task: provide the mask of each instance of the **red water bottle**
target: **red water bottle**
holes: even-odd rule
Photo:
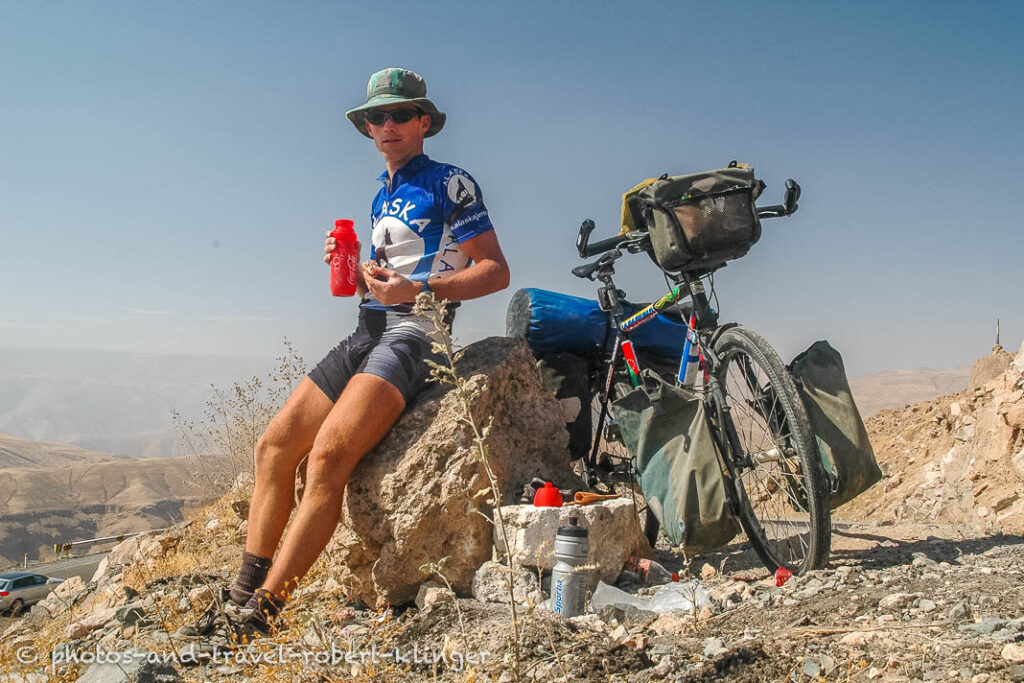
[[[356,293],[358,261],[359,257],[356,234],[354,230],[354,221],[345,219],[337,219],[335,223],[335,228],[331,234],[337,242],[330,260],[330,266],[331,276],[330,281],[331,291],[334,296],[351,296]]]

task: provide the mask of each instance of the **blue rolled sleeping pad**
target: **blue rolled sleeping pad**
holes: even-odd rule
[[[587,357],[612,350],[615,338],[608,315],[599,308],[598,301],[535,288],[527,288],[516,291],[509,303],[506,320],[506,335],[525,339],[534,356],[538,358],[552,352],[568,352]],[[681,357],[687,328],[679,316],[661,314],[633,331],[631,338],[637,351],[644,352],[678,363]],[[647,305],[622,302],[627,314],[632,314]]]

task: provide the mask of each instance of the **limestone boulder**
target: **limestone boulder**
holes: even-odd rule
[[[431,577],[420,570],[421,565],[445,559],[444,573],[459,595],[469,594],[475,570],[492,556],[492,494],[485,471],[473,449],[473,431],[465,421],[460,396],[447,385],[436,385],[426,390],[413,402],[382,442],[358,463],[346,490],[343,518],[329,548],[331,560],[351,594],[368,605],[401,604],[415,599],[419,585]],[[535,477],[583,486],[571,471],[567,434],[559,403],[550,390],[545,389],[537,364],[522,340],[494,337],[466,346],[456,369],[466,379],[470,410],[480,428],[492,421],[486,439],[489,460],[504,502],[518,500],[523,486]]]
[[[93,662],[78,679],[76,683],[122,683],[126,681],[133,683],[147,683],[151,682],[172,683],[183,679],[177,669],[162,656],[143,650],[129,650],[122,652],[110,652],[104,662]]]
[[[537,507],[530,505],[510,505],[501,507],[501,515],[506,529],[508,549],[497,524],[494,529],[494,543],[503,559],[512,556],[512,564],[551,569],[554,565],[554,539],[559,526],[568,524],[570,517],[577,517],[579,526],[587,528],[589,545],[588,564],[595,566],[597,571],[591,573],[589,582],[593,588],[599,579],[612,584],[619,575],[627,559],[632,555],[649,556],[650,547],[642,530],[632,501],[624,497],[581,506]]]
[[[415,603],[418,609],[426,609],[443,602],[452,602],[452,596],[446,585],[436,581],[428,581],[420,585],[415,599]]]
[[[975,390],[983,387],[1004,374],[1014,359],[1014,355],[1009,353],[998,346],[993,349],[993,354],[978,359],[972,367],[969,385],[969,390]]]
[[[72,576],[55,587],[53,594],[60,598],[74,602],[76,598],[86,591],[85,583],[80,576]]]
[[[542,600],[537,573],[521,567],[508,567],[497,562],[490,561],[483,564],[475,574],[472,587],[473,597],[482,602],[504,603],[508,604],[510,600],[508,585],[511,578],[514,598],[518,605],[532,599],[539,604]]]
[[[67,611],[82,597],[89,591],[83,580],[76,575],[60,583],[45,599],[32,606],[31,613],[36,614],[43,614],[54,617]]]

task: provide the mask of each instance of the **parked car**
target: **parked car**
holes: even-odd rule
[[[51,578],[42,575],[24,571],[0,574],[0,612],[16,616],[26,608],[47,597],[63,579]]]

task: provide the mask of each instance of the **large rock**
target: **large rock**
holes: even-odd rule
[[[85,592],[86,588],[85,584],[81,577],[77,576],[73,576],[59,583],[54,590],[53,594],[60,598],[74,602],[81,593]]]
[[[1014,359],[1014,355],[1007,352],[999,346],[995,346],[991,355],[980,358],[972,366],[969,390],[974,390],[983,387],[1004,374]]]
[[[473,450],[473,431],[464,422],[459,397],[449,386],[433,386],[417,398],[382,442],[359,463],[346,489],[343,519],[329,547],[332,563],[357,598],[370,605],[399,604],[414,600],[419,584],[431,578],[419,570],[421,565],[446,558],[444,573],[460,596],[469,594],[475,570],[492,556],[491,499],[487,477]],[[461,376],[467,378],[472,414],[481,428],[494,418],[486,441],[489,459],[504,501],[518,500],[522,487],[535,477],[575,483],[570,466],[568,437],[558,402],[550,391],[545,390],[535,361],[522,340],[492,337],[468,346],[457,367]]]
[[[650,547],[643,533],[632,501],[627,498],[616,498],[585,506],[537,507],[530,505],[509,505],[501,508],[514,564],[551,569],[555,562],[553,545],[558,526],[568,524],[570,517],[577,517],[579,525],[589,530],[588,540],[589,544],[588,564],[596,565],[597,571],[590,576],[591,587],[596,586],[597,579],[613,584],[630,555],[647,556],[650,552]],[[503,558],[509,556],[497,525],[494,530],[494,543]]]
[[[86,585],[80,577],[74,576],[59,584],[48,596],[30,608],[33,614],[44,614],[50,617],[54,617],[67,611],[84,595],[88,592]]]
[[[522,567],[510,568],[497,562],[489,561],[480,566],[474,577],[472,588],[473,597],[481,602],[510,603],[510,598],[508,588],[508,580],[512,578],[513,596],[518,605],[532,598],[539,604],[543,599],[539,592],[540,586],[536,573]]]
[[[164,656],[143,650],[127,650],[125,651],[108,653],[104,661],[91,664],[81,677],[77,679],[77,683],[167,683],[182,680],[177,670]]]
[[[65,634],[68,639],[77,639],[95,630],[104,626],[114,619],[117,610],[113,607],[104,607],[86,612],[84,617],[80,620],[72,623],[66,628]]]

